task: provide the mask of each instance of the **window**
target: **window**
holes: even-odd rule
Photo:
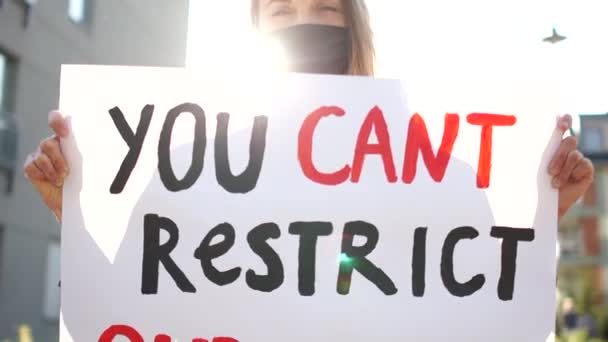
[[[46,275],[44,293],[43,313],[44,317],[49,320],[56,321],[59,319],[60,303],[60,289],[59,285],[60,275],[60,243],[57,241],[52,241],[48,244]]]
[[[599,127],[587,127],[583,136],[582,134],[582,148],[584,152],[591,153],[596,153],[605,152],[604,148],[603,137],[603,130],[601,126]]]
[[[8,193],[12,192],[16,166],[17,152],[17,141],[18,137],[16,116],[11,111],[13,103],[11,101],[14,94],[13,88],[14,74],[14,64],[11,58],[0,50],[0,173],[4,176],[2,180],[6,179],[6,185],[0,185],[0,189],[5,189],[4,192]]]
[[[0,112],[11,112],[14,108],[14,87],[16,79],[17,60],[10,55],[11,54],[4,53],[0,46]],[[0,122],[0,130],[2,125]]]
[[[4,227],[0,222],[0,290],[2,289],[3,281],[3,264],[4,244]]]
[[[573,227],[567,227],[561,228],[558,234],[560,245],[560,251],[562,257],[574,257],[581,256],[585,255],[583,238],[582,231],[577,226]]]
[[[86,19],[87,5],[87,0],[69,0],[68,15],[71,20],[76,23],[82,23]]]
[[[6,95],[7,91],[7,85],[6,85],[8,77],[7,78],[8,61],[7,57],[3,54],[0,51],[0,111],[5,109],[5,103],[4,99]]]

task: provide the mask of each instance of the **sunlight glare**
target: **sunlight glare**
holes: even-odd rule
[[[242,129],[252,124],[251,117],[256,111],[252,107],[261,106],[278,85],[286,68],[285,54],[278,43],[253,29],[245,2],[215,2],[199,0],[191,2],[189,26],[187,67],[194,73],[195,77],[207,81],[211,80],[226,85],[232,94],[239,94],[241,101],[229,104],[234,118],[231,122],[229,130]]]

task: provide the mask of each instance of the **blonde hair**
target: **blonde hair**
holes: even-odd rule
[[[363,76],[374,76],[374,66],[375,52],[373,40],[373,35],[368,10],[364,0],[342,0],[342,3],[347,26],[351,31],[351,57],[348,74]],[[254,26],[257,28],[259,24],[259,0],[252,0],[251,5],[251,18]]]

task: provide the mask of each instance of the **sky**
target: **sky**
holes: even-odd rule
[[[604,0],[397,0],[367,0],[374,31],[377,56],[377,77],[395,78],[422,77],[437,79],[448,75],[465,79],[470,76],[518,77],[545,77],[547,82],[563,83],[564,109],[573,114],[595,114],[608,112],[608,21],[608,1]],[[248,0],[219,1],[215,0],[191,0],[187,64],[191,67],[203,68],[220,72],[248,59],[252,51],[247,39],[251,33]],[[541,42],[555,28],[567,40],[555,45]]]

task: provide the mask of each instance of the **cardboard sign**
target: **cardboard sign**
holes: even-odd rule
[[[550,91],[542,92],[531,80],[455,80],[408,82],[367,78],[286,74],[246,81],[237,78],[211,79],[180,69],[77,66],[63,67],[60,108],[71,124],[71,135],[62,143],[71,171],[64,188],[62,251],[62,341],[224,341],[544,341],[554,325],[557,193],[550,187],[547,165],[559,141]]]

